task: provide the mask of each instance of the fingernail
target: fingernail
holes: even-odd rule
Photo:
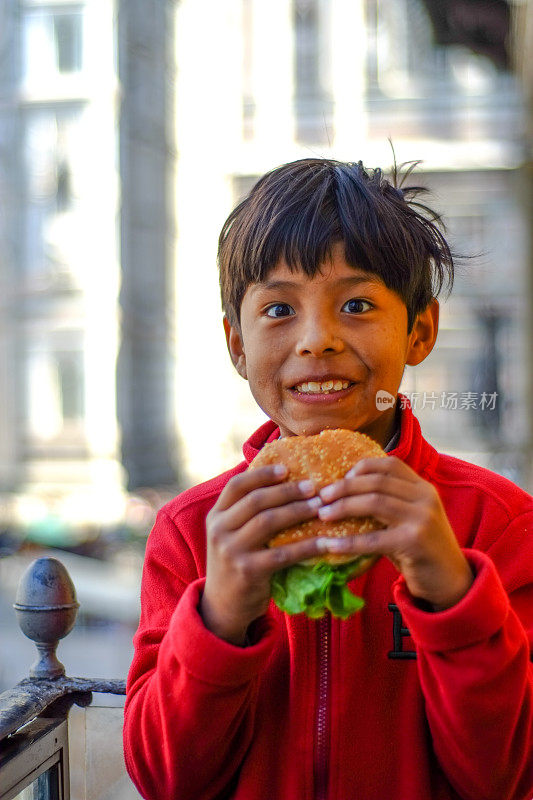
[[[331,537],[327,539],[327,547],[328,551],[341,551],[347,547],[347,543],[346,539],[336,538]]]
[[[353,477],[358,473],[359,469],[358,464],[356,464],[346,473],[346,477],[349,478]]]
[[[326,506],[319,508],[319,517],[322,518],[326,518],[330,516],[333,512],[331,506]]]
[[[301,480],[298,485],[301,492],[306,495],[310,494],[314,494],[315,488],[314,483],[310,480]]]
[[[321,552],[329,552],[340,551],[346,548],[346,540],[341,539],[332,537],[320,537],[316,539],[316,543],[317,549]]]
[[[325,500],[329,499],[334,496],[335,492],[335,485],[331,485],[324,488],[320,491],[320,496]]]
[[[278,465],[274,465],[273,469],[274,473],[277,476],[281,476],[287,473],[287,468],[285,465],[281,464],[276,464]]]
[[[318,508],[320,508],[322,504],[322,500],[318,497],[314,497],[307,501],[309,507],[313,509]]]

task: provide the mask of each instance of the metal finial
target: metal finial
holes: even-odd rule
[[[57,559],[50,557],[43,557],[32,562],[22,576],[20,580],[14,605],[19,625],[23,633],[30,639],[35,642],[40,655],[30,669],[30,677],[47,679],[56,678],[65,674],[65,667],[57,658],[55,653],[60,639],[66,636],[74,626],[79,605],[73,583],[64,565]]]

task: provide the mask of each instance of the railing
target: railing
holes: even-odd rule
[[[127,778],[123,765],[121,740],[122,712],[120,708],[94,707],[88,713],[94,693],[125,695],[125,681],[65,677],[65,669],[55,656],[59,640],[68,634],[74,625],[78,608],[74,586],[64,565],[54,557],[39,558],[30,565],[20,581],[14,606],[22,632],[36,643],[39,656],[30,669],[29,676],[12,689],[0,694],[0,800],[127,800],[139,797]],[[82,757],[82,776],[79,768],[71,770],[70,750]]]

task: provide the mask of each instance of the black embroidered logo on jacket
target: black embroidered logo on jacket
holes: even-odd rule
[[[404,626],[402,617],[397,605],[394,603],[388,603],[388,609],[393,613],[393,650],[388,653],[389,659],[416,659],[417,655],[415,650],[403,650],[403,639],[410,636],[410,630]]]

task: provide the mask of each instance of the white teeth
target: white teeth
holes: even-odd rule
[[[329,380],[321,383],[313,381],[305,382],[299,384],[295,387],[298,392],[303,393],[329,393],[332,391],[339,391],[348,388],[351,382],[344,380]]]

